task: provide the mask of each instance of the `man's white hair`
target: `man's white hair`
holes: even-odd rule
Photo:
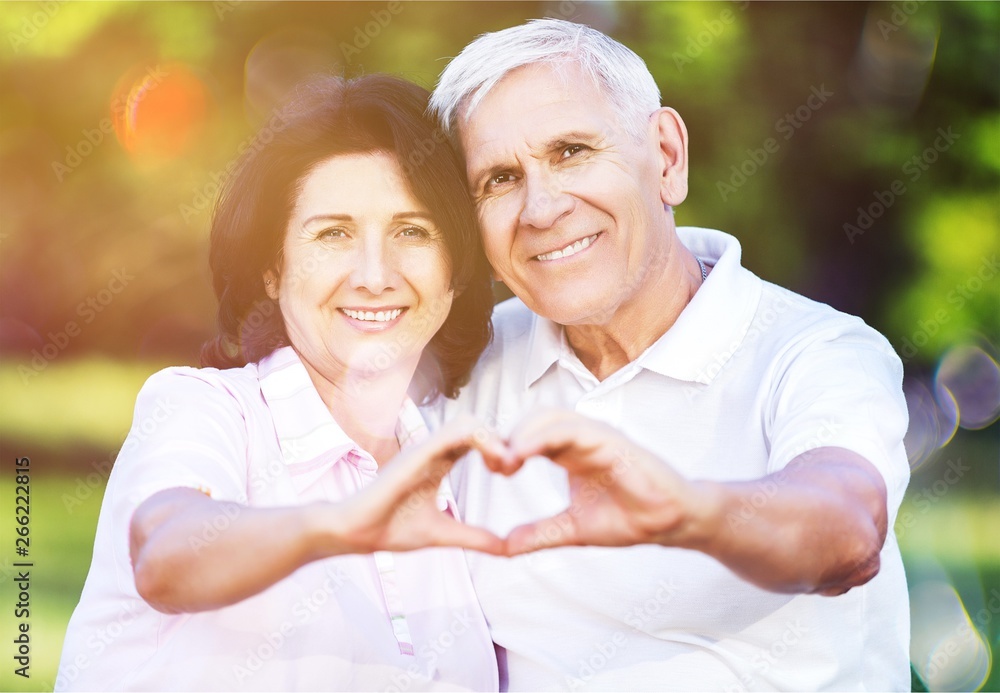
[[[457,139],[457,121],[460,114],[467,119],[487,94],[511,71],[527,65],[540,63],[577,64],[591,77],[617,113],[621,113],[623,128],[636,139],[640,138],[650,115],[660,107],[660,92],[644,61],[629,48],[591,27],[557,19],[535,19],[515,27],[481,35],[464,48],[443,71],[429,102],[428,110],[452,140]]]

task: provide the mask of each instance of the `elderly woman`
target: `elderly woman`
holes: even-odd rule
[[[472,445],[501,459],[503,446],[468,423],[452,424],[429,437],[414,402],[455,395],[489,339],[492,295],[462,170],[454,153],[423,116],[428,94],[417,86],[383,75],[346,81],[328,77],[301,87],[280,131],[264,130],[221,194],[213,223],[210,254],[222,333],[202,353],[207,368],[169,368],[151,377],[138,396],[133,426],[109,480],[99,522],[91,571],[67,632],[56,688],[100,690],[322,690],[495,689],[498,684],[494,650],[459,547],[501,554],[504,542],[486,531],[460,524],[442,478],[453,461]]]

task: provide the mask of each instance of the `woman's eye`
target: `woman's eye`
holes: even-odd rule
[[[328,228],[330,229],[325,229],[319,232],[317,238],[321,239],[330,238],[337,238],[346,236],[346,232],[341,228]]]
[[[428,238],[430,235],[428,231],[422,228],[413,226],[415,227],[405,227],[400,233],[401,236],[412,238]]]
[[[563,151],[562,156],[563,159],[569,158],[582,151],[586,148],[582,145],[575,144],[567,146]]]

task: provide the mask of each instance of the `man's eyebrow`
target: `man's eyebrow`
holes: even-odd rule
[[[512,168],[510,164],[496,163],[491,162],[480,168],[475,170],[469,177],[470,189],[471,194],[475,194],[478,189],[482,187],[483,180],[494,173]]]
[[[547,153],[575,143],[593,143],[602,139],[600,135],[593,132],[580,130],[561,133],[546,141],[541,147],[540,152]]]

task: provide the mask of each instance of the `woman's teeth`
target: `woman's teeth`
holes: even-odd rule
[[[380,311],[376,312],[368,311],[359,311],[343,308],[341,310],[348,316],[357,320],[387,322],[395,319],[402,313],[402,309],[395,309],[388,311]]]

